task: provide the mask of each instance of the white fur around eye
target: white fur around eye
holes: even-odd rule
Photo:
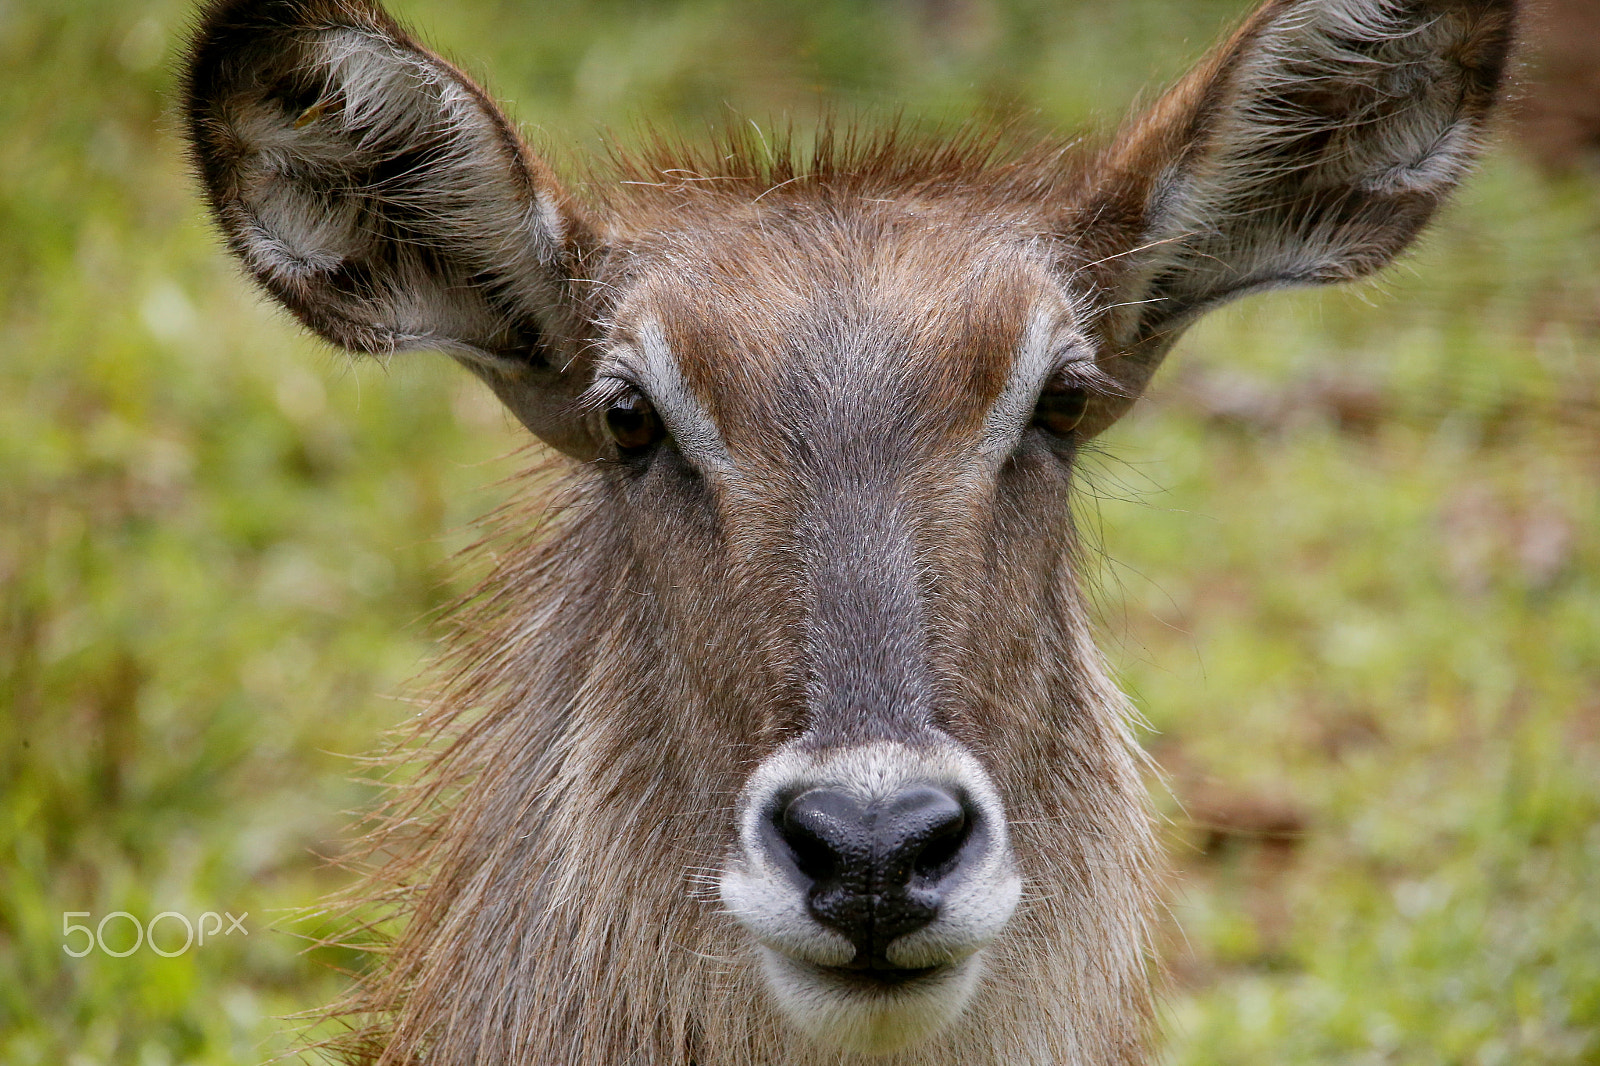
[[[1087,369],[1093,366],[1093,350],[1086,339],[1071,326],[1072,319],[1063,308],[1052,304],[1038,308],[1029,322],[1015,356],[1007,382],[986,417],[980,454],[992,463],[1001,461],[1015,449],[1022,433],[1030,421],[1039,392],[1049,378],[1067,364],[1080,363]]]
[[[637,342],[617,345],[603,356],[592,391],[597,398],[608,387],[607,380],[638,388],[653,405],[684,457],[704,472],[728,481],[737,478],[737,469],[716,424],[685,378],[660,322],[652,318],[645,320],[632,330]]]

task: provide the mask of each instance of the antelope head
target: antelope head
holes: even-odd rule
[[[1356,279],[1385,265],[1412,241],[1478,153],[1501,79],[1513,16],[1509,0],[1271,0],[1152,108],[1093,151],[966,132],[946,141],[825,130],[814,153],[764,153],[733,135],[691,158],[640,158],[572,193],[481,90],[367,0],[222,0],[207,8],[188,67],[188,127],[201,179],[227,243],[262,287],[321,337],[358,353],[442,350],[482,378],[532,433],[563,455],[575,513],[547,558],[548,588],[514,625],[500,678],[541,677],[503,719],[539,742],[498,748],[440,884],[428,949],[412,953],[413,998],[394,1037],[545,1061],[601,1061],[595,1035],[539,1059],[534,1014],[642,1029],[672,1015],[681,1053],[709,1064],[713,1031],[749,1028],[768,1010],[821,1043],[872,1054],[948,1041],[967,1061],[1120,1062],[1137,1055],[1148,1006],[1145,923],[1152,893],[1150,830],[1124,705],[1094,649],[1078,588],[1071,494],[1080,453],[1133,403],[1181,330],[1209,308],[1255,290]],[[624,946],[651,937],[652,916],[729,969]],[[699,992],[654,1013],[622,1002],[665,974]],[[613,1011],[533,981],[570,964]],[[489,912],[520,929],[513,949],[473,932]],[[696,892],[687,869],[714,868],[715,892]],[[494,895],[493,884],[524,885],[516,905]]]

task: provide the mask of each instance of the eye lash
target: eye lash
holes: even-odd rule
[[[1049,374],[1040,385],[1041,393],[1054,382],[1059,381],[1069,386],[1083,389],[1091,394],[1113,397],[1129,397],[1129,390],[1102,368],[1097,360],[1084,359],[1064,362]]]
[[[585,415],[601,413],[614,404],[622,400],[630,391],[646,395],[638,386],[623,378],[608,376],[596,378],[575,400],[576,410]]]

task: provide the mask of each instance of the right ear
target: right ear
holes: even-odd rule
[[[352,351],[379,354],[415,349],[441,349],[475,370],[533,433],[567,454],[584,460],[598,453],[599,439],[574,402],[585,386],[583,348],[589,317],[575,282],[583,261],[600,243],[545,164],[530,153],[508,120],[465,74],[416,43],[390,16],[369,0],[214,0],[203,14],[185,65],[184,101],[192,155],[214,215],[233,251],[265,290],[323,338]]]

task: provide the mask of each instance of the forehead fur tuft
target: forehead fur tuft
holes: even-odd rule
[[[660,216],[724,208],[733,202],[815,200],[819,197],[864,198],[879,197],[949,199],[1033,205],[1077,182],[1087,155],[1077,145],[1030,133],[1017,124],[974,121],[953,128],[896,121],[886,126],[861,126],[830,116],[814,133],[803,137],[790,127],[768,130],[751,123],[734,122],[693,140],[659,132],[637,149],[614,146],[589,174],[588,190],[616,215]]]

